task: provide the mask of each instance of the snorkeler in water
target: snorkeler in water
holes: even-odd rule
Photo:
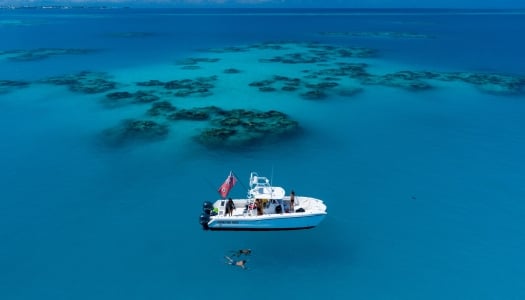
[[[248,262],[245,260],[234,260],[231,258],[227,256],[224,257],[228,260],[225,263],[233,266],[237,266],[243,269],[247,269],[245,265]]]
[[[241,257],[239,256],[243,255],[247,256],[251,254],[252,250],[250,249],[241,249],[236,251],[231,251],[233,252],[232,256],[234,256]]]

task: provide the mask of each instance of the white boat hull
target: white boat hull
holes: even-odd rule
[[[208,229],[213,230],[250,231],[267,231],[290,230],[310,229],[315,227],[323,220],[327,213],[310,214],[308,213],[288,213],[279,215],[247,216],[221,217],[213,217],[208,223]]]
[[[214,203],[207,201],[203,202],[203,212],[199,218],[199,222],[205,230],[256,231],[268,231],[309,229],[317,226],[326,217],[326,206],[322,200],[315,198],[303,196],[296,196],[292,190],[289,196],[285,196],[285,190],[281,187],[271,185],[268,178],[259,176],[253,171],[250,176],[247,198],[239,199],[225,198],[237,180],[230,171],[230,174],[218,190],[223,198],[215,201]]]

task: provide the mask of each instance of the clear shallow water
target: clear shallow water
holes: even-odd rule
[[[217,105],[224,107],[283,111],[301,123],[302,133],[259,148],[225,151],[202,148],[189,138],[196,129],[186,123],[174,127],[167,140],[116,149],[99,145],[99,132],[125,118],[140,116],[148,106],[134,105],[108,109],[102,102],[103,94],[88,95],[69,92],[66,87],[38,84],[0,94],[0,163],[2,167],[0,197],[0,296],[4,299],[115,299],[203,299],[211,297],[234,299],[288,298],[381,299],[520,299],[525,296],[523,251],[525,247],[523,170],[525,97],[486,94],[469,85],[455,82],[437,82],[434,90],[414,92],[384,86],[365,86],[363,92],[352,97],[329,97],[321,101],[306,101],[292,94],[268,94],[245,88],[245,83],[272,74],[296,74],[304,67],[257,64],[240,53],[237,62],[226,54],[204,54],[197,49],[245,45],[269,41],[320,42],[337,46],[371,47],[379,51],[379,58],[364,59],[376,73],[408,70],[497,72],[524,75],[523,42],[525,17],[520,14],[373,14],[318,15],[310,13],[252,15],[211,13],[183,15],[169,11],[84,11],[49,12],[2,11],[2,20],[20,20],[25,26],[0,25],[0,50],[45,48],[77,48],[102,49],[90,54],[57,56],[35,61],[15,62],[0,58],[0,79],[33,80],[87,70],[113,74],[125,89],[138,80],[182,78],[216,74],[234,62],[246,70],[239,82],[221,76],[212,97],[177,100],[182,107]],[[215,233],[201,231],[197,221],[202,201],[216,198],[215,190],[230,170],[234,170],[245,184],[250,170],[275,176],[273,181],[300,193],[325,199],[330,214],[317,229],[298,232],[249,233]],[[387,31],[407,32],[431,35],[432,39],[326,36],[318,32],[382,32]],[[245,272],[223,264],[223,256],[230,250],[247,247],[254,249]],[[222,61],[196,70],[181,70],[174,62],[187,57],[222,57]],[[119,37],[118,33],[149,32],[146,37]],[[239,184],[232,194],[241,197],[245,192]],[[228,280],[239,285],[230,290]]]

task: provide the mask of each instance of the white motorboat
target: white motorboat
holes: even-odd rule
[[[309,229],[318,225],[327,215],[326,206],[322,200],[305,196],[298,196],[292,191],[287,197],[285,190],[281,187],[271,185],[268,178],[259,176],[251,171],[247,198],[241,199],[226,199],[229,192],[238,180],[231,171],[228,177],[218,190],[222,198],[213,203],[208,201],[203,203],[203,212],[200,217],[200,223],[205,230],[264,231]]]

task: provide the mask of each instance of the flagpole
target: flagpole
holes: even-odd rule
[[[239,178],[239,176],[237,176],[237,174],[232,171],[230,172],[237,178],[237,182],[238,182],[242,185],[244,189],[248,190],[248,189]]]

